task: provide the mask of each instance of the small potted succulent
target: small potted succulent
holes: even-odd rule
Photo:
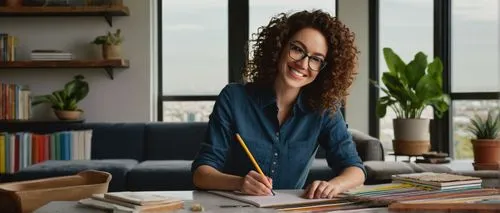
[[[500,162],[500,114],[497,110],[496,115],[494,110],[489,110],[486,119],[476,114],[470,119],[470,124],[467,129],[473,134],[474,138],[470,139],[473,146],[474,161],[473,165],[476,170],[484,170],[488,169],[497,170],[500,168],[499,164]]]
[[[103,59],[121,59],[121,45],[124,39],[122,35],[121,36],[121,31],[122,30],[118,29],[113,33],[109,31],[106,35],[97,36],[91,43],[98,45],[102,45],[102,55]]]
[[[32,103],[33,106],[43,103],[49,103],[54,111],[57,117],[61,120],[76,120],[80,119],[83,110],[79,108],[77,104],[86,97],[89,91],[89,87],[87,82],[83,80],[85,78],[81,75],[76,75],[73,80],[65,84],[64,88],[60,90],[55,91],[50,94],[38,96],[35,96]]]

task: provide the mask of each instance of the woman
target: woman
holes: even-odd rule
[[[219,94],[211,114],[206,137],[197,156],[192,165],[193,181],[196,186],[203,189],[236,190],[253,195],[270,195],[273,189],[299,189],[303,187],[319,144],[326,150],[328,164],[336,176],[329,181],[317,180],[306,187],[304,198],[331,198],[339,193],[363,183],[366,175],[362,162],[358,155],[339,108],[354,78],[357,49],[354,45],[354,37],[347,27],[330,15],[319,10],[298,12],[292,15],[280,14],[272,19],[268,25],[261,30],[254,45],[254,53],[252,61],[246,65],[244,76],[250,82],[245,84],[229,84]],[[263,176],[256,172],[251,162],[236,138],[235,134],[239,134],[267,177]]]

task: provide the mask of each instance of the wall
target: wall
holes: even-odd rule
[[[156,66],[152,66],[153,38],[151,16],[155,11],[151,9],[154,5],[154,0],[124,0],[124,4],[130,8],[130,16],[120,17],[114,17],[112,29],[102,17],[0,17],[0,31],[19,37],[18,60],[29,59],[29,52],[34,49],[59,49],[72,52],[77,59],[90,59],[98,57],[100,53],[98,47],[88,43],[96,36],[118,28],[122,29],[125,39],[122,49],[124,57],[130,60],[130,68],[116,71],[114,80],[109,79],[102,69],[54,69],[0,70],[0,81],[4,82],[28,85],[35,95],[49,93],[60,88],[76,74],[83,74],[90,85],[90,91],[87,97],[80,103],[80,107],[85,110],[85,117],[87,122],[143,122],[152,120],[156,112],[153,93],[155,84],[151,83],[154,78],[152,69]],[[48,107],[34,107],[35,118],[44,118],[48,116],[55,118]]]
[[[369,132],[369,119],[368,108],[376,106],[369,106],[369,71],[368,64],[369,48],[368,44],[369,34],[369,27],[368,23],[369,17],[368,13],[369,9],[368,0],[338,0],[338,18],[351,29],[355,33],[357,46],[360,52],[359,57],[359,61],[358,74],[352,87],[347,101],[346,110],[346,119],[350,128],[354,128],[367,133]]]

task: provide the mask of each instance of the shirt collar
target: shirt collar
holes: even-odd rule
[[[271,105],[276,106],[276,94],[274,88],[271,86],[263,86],[251,85],[250,87],[253,92],[252,92],[255,99],[261,108],[265,108]],[[297,100],[293,107],[294,109],[297,108],[303,112],[305,112],[308,110],[308,106],[306,105],[303,92],[301,90],[298,95]]]

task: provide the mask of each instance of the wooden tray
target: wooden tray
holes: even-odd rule
[[[81,199],[87,198],[92,196],[92,194],[106,193],[108,190],[109,183],[112,177],[110,173],[92,170],[86,170],[74,175],[48,178],[0,184],[0,208],[2,213],[29,213],[46,204],[52,201],[77,201]]]

